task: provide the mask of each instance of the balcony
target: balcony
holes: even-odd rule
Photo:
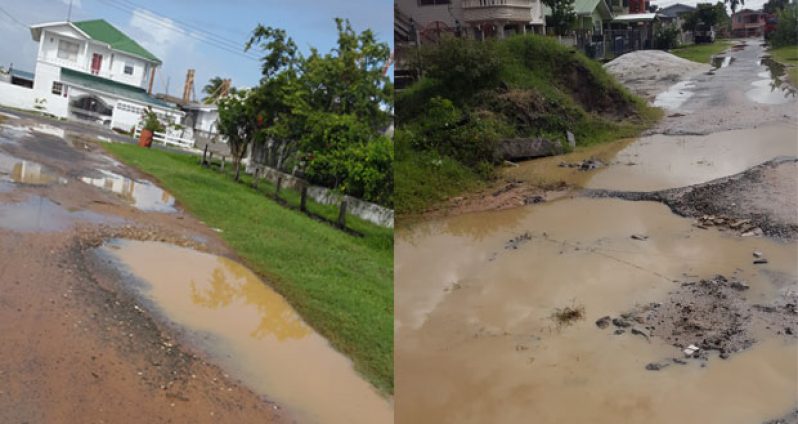
[[[538,0],[463,0],[462,6],[464,13],[464,21],[469,22],[510,22],[527,23],[537,20],[533,12],[538,10],[540,4]]]

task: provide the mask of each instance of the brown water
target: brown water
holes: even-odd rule
[[[45,197],[37,196],[31,196],[21,202],[13,203],[0,203],[0,228],[20,232],[38,232],[61,231],[67,229],[77,222],[108,223],[120,222],[121,220],[113,217],[101,215],[90,211],[71,211]]]
[[[132,241],[114,241],[102,248],[104,253],[111,255],[129,268],[134,275],[146,283],[142,286],[134,285],[141,296],[147,299],[170,321],[187,331],[188,337],[207,351],[216,362],[255,391],[277,402],[297,415],[302,423],[391,423],[393,414],[392,405],[355,372],[350,361],[332,348],[326,340],[312,330],[280,295],[273,291],[245,267],[229,259],[161,243]]]
[[[658,134],[640,138],[620,151],[611,166],[598,170],[584,186],[591,188],[600,188],[635,191],[650,191],[691,185],[738,173],[778,156],[798,156],[798,126],[784,124],[757,128],[719,132],[701,136],[675,136]],[[531,168],[535,163],[528,163]]]
[[[798,91],[786,82],[785,73],[785,66],[769,58],[764,58],[759,61],[759,65],[765,69],[757,75],[760,79],[751,83],[752,88],[748,89],[745,94],[751,100],[757,103],[772,105],[776,105],[785,104],[789,102],[794,102]]]
[[[148,181],[144,180],[134,180],[106,170],[98,170],[101,176],[97,178],[91,177],[80,177],[83,182],[117,194],[138,209],[143,211],[164,212],[175,212],[174,206],[175,200],[170,194]]]
[[[472,214],[421,224],[396,233],[396,421],[400,423],[705,423],[752,424],[783,415],[798,402],[798,344],[757,334],[763,340],[747,351],[725,360],[712,358],[703,369],[695,362],[654,372],[643,369],[646,364],[681,355],[675,347],[629,335],[615,336],[596,327],[593,321],[605,315],[616,315],[638,304],[661,301],[677,280],[735,273],[751,283],[750,301],[768,302],[779,288],[768,276],[779,275],[797,278],[795,245],[754,238],[741,238],[713,230],[699,230],[658,203],[581,198],[560,200],[540,205],[499,212]],[[559,329],[551,317],[556,307],[584,306],[587,319]],[[503,248],[507,240],[528,231],[533,237],[514,251]],[[762,250],[771,262],[764,266],[752,265],[752,251]],[[647,241],[632,240],[630,234],[647,234]]]

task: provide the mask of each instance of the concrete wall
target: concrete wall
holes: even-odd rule
[[[347,213],[386,228],[393,228],[394,222],[394,211],[385,207],[356,198],[342,194],[336,191],[326,188],[317,186],[308,186],[308,196],[319,203],[327,205],[339,205],[343,199],[347,199]],[[304,181],[294,176],[276,170],[271,168],[261,166],[261,176],[269,181],[276,182],[278,177],[282,177],[281,187],[299,189]],[[254,172],[249,167],[246,172]]]
[[[34,90],[4,82],[0,82],[0,105],[13,107],[22,109],[33,110],[35,94]]]

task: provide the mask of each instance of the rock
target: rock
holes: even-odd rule
[[[759,251],[754,251],[753,254],[754,257],[757,258],[761,258],[763,257],[763,253]]]
[[[625,328],[627,327],[631,327],[632,324],[621,318],[615,318],[613,319],[612,320],[612,324],[617,327]]]
[[[665,363],[650,363],[645,366],[646,371],[647,370],[652,371],[658,371],[670,365],[671,364]]]
[[[648,236],[644,235],[637,234],[633,234],[632,236],[631,234],[631,238],[635,240],[644,241],[648,239]]]
[[[524,199],[524,203],[525,205],[534,204],[545,202],[545,198],[543,196],[539,195],[532,195],[534,196],[529,196]]]
[[[750,286],[743,282],[739,281],[733,281],[730,285],[730,287],[734,289],[740,291],[747,290],[751,287]]]
[[[623,329],[616,329],[614,332],[615,335],[621,335],[625,333],[625,330]]]
[[[638,335],[643,336],[649,343],[650,341],[650,337],[647,331],[644,330],[639,327],[632,327],[630,331],[634,335]]]
[[[786,327],[784,331],[786,335],[794,335],[794,332],[791,327]]]
[[[687,347],[688,348],[683,349],[683,353],[688,357],[692,356],[699,351],[701,351],[699,347],[692,344]]]
[[[768,262],[769,261],[765,258],[758,258],[753,261],[753,264],[767,264]]]
[[[610,324],[611,318],[610,316],[604,316],[596,321],[595,323],[598,327],[602,329],[606,328]]]

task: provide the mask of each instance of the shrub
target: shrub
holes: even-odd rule
[[[798,45],[798,5],[792,4],[785,7],[782,11],[778,13],[778,23],[775,30],[770,35],[769,40],[772,46],[777,47],[792,45]]]
[[[680,32],[678,28],[674,26],[661,26],[654,32],[654,46],[656,49],[667,50],[675,48],[679,46],[678,37]]]

